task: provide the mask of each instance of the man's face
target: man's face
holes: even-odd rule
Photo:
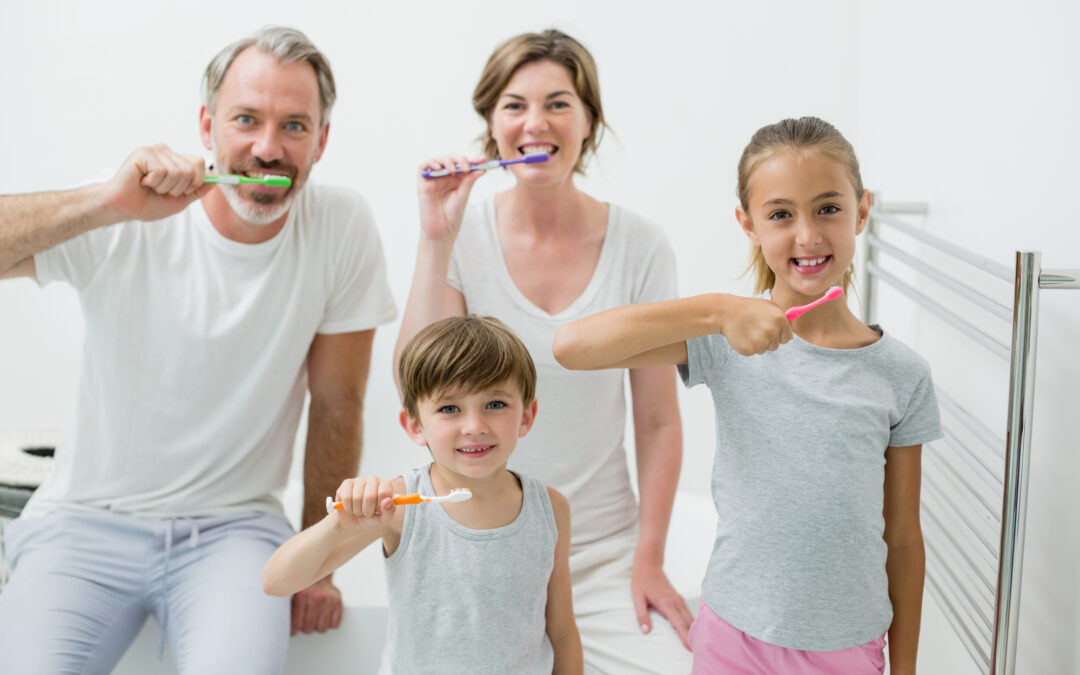
[[[204,145],[213,151],[216,172],[251,176],[284,175],[292,178],[291,188],[279,188],[257,185],[219,186],[233,210],[245,221],[257,225],[266,225],[279,220],[286,214],[293,198],[304,185],[313,165],[320,158],[326,143],[328,125],[322,123],[317,79],[313,68],[305,60],[282,65],[271,55],[252,46],[237,56],[228,70],[219,90],[213,114],[203,107],[200,120]]]

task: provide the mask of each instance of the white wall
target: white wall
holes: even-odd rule
[[[1050,197],[1070,194],[1077,137],[1065,122],[1076,117],[1076,48],[1066,40],[1066,28],[1076,25],[1076,11],[1044,4],[994,15],[981,5],[952,9],[938,4],[831,2],[707,3],[670,1],[638,10],[626,3],[552,1],[527,7],[501,1],[465,2],[248,3],[192,2],[179,5],[126,1],[73,3],[52,1],[5,6],[0,32],[4,102],[0,109],[0,193],[60,188],[107,176],[137,145],[164,142],[183,153],[201,153],[196,126],[201,69],[222,45],[267,23],[299,26],[329,55],[340,89],[327,152],[315,171],[315,180],[354,186],[369,198],[377,217],[399,306],[407,296],[416,239],[414,167],[425,156],[469,147],[482,128],[470,107],[470,93],[486,57],[497,42],[515,33],[555,25],[578,37],[591,49],[599,64],[606,115],[613,127],[582,186],[597,197],[630,207],[665,226],[679,255],[681,292],[746,290],[737,278],[746,247],[733,219],[735,162],[754,129],[784,117],[813,113],[834,122],[853,141],[863,161],[865,181],[893,198],[931,201],[932,227],[999,258],[1020,245],[1021,222],[1050,265],[1080,266],[1076,229]],[[1040,372],[1022,647],[1039,666],[1026,672],[1069,672],[1076,659],[1065,639],[1079,624],[1076,582],[1063,572],[1079,537],[1058,515],[1076,507],[1067,491],[1072,471],[1062,398],[1078,374],[1066,338],[1077,333],[1077,294],[1045,297]],[[57,423],[71,402],[82,334],[77,303],[68,289],[18,281],[0,284],[0,424]],[[396,324],[378,331],[367,408],[364,471],[395,473],[424,459],[399,431],[389,365]],[[706,494],[713,446],[711,402],[701,388],[682,394],[686,446],[681,488]],[[960,647],[947,641],[927,653],[923,662],[946,664]],[[476,188],[479,197],[506,185],[505,178],[488,176]]]

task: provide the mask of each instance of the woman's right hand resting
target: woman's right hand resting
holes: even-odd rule
[[[343,509],[334,511],[338,519],[338,523],[347,527],[364,528],[381,528],[391,523],[396,507],[393,500],[395,490],[392,482],[373,476],[345,479],[336,492],[334,500],[342,503]]]
[[[726,306],[723,312],[722,327],[721,331],[732,348],[741,355],[748,356],[776,350],[781,345],[793,339],[794,333],[781,308],[769,300],[734,296],[727,296]]]
[[[458,153],[430,159],[420,164],[418,172],[418,191],[420,210],[421,236],[429,241],[442,242],[452,245],[459,231],[472,186],[485,171],[468,171],[469,164],[486,161],[486,157],[475,157],[470,159]],[[445,177],[433,178],[424,178],[421,173],[426,170],[440,170],[447,169],[458,172]]]

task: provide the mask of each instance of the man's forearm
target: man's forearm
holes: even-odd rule
[[[103,185],[92,185],[77,190],[0,196],[0,274],[9,270],[23,260],[95,228],[119,222],[110,214]]]
[[[358,404],[341,405],[331,409],[314,403],[310,406],[304,468],[304,504],[302,520],[302,527],[307,527],[319,521],[326,515],[325,498],[333,495],[344,479],[356,476],[359,469],[362,443],[362,406]]]

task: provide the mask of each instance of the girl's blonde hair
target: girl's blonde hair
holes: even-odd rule
[[[474,110],[485,120],[487,127],[479,139],[483,144],[483,153],[490,158],[499,158],[497,145],[491,133],[492,117],[499,98],[519,68],[530,63],[546,60],[565,67],[569,72],[577,94],[590,114],[592,123],[590,132],[583,142],[580,155],[574,169],[575,173],[583,174],[586,160],[598,147],[603,130],[607,127],[603,114],[597,69],[592,56],[584,46],[572,37],[554,28],[538,33],[526,33],[511,38],[497,47],[488,60],[473,94]]]
[[[856,199],[860,199],[864,191],[858,161],[852,146],[833,125],[816,117],[802,117],[797,119],[790,118],[761,128],[753,136],[743,152],[738,165],[737,195],[744,211],[749,215],[749,198],[752,174],[761,162],[772,157],[781,150],[788,149],[797,152],[817,152],[843,164],[847,168],[856,192]],[[753,244],[744,274],[754,272],[755,282],[755,293],[759,294],[767,290],[771,290],[775,283],[775,274],[766,262],[760,246]],[[846,292],[850,285],[854,270],[853,264],[845,273],[842,280],[842,285]]]

